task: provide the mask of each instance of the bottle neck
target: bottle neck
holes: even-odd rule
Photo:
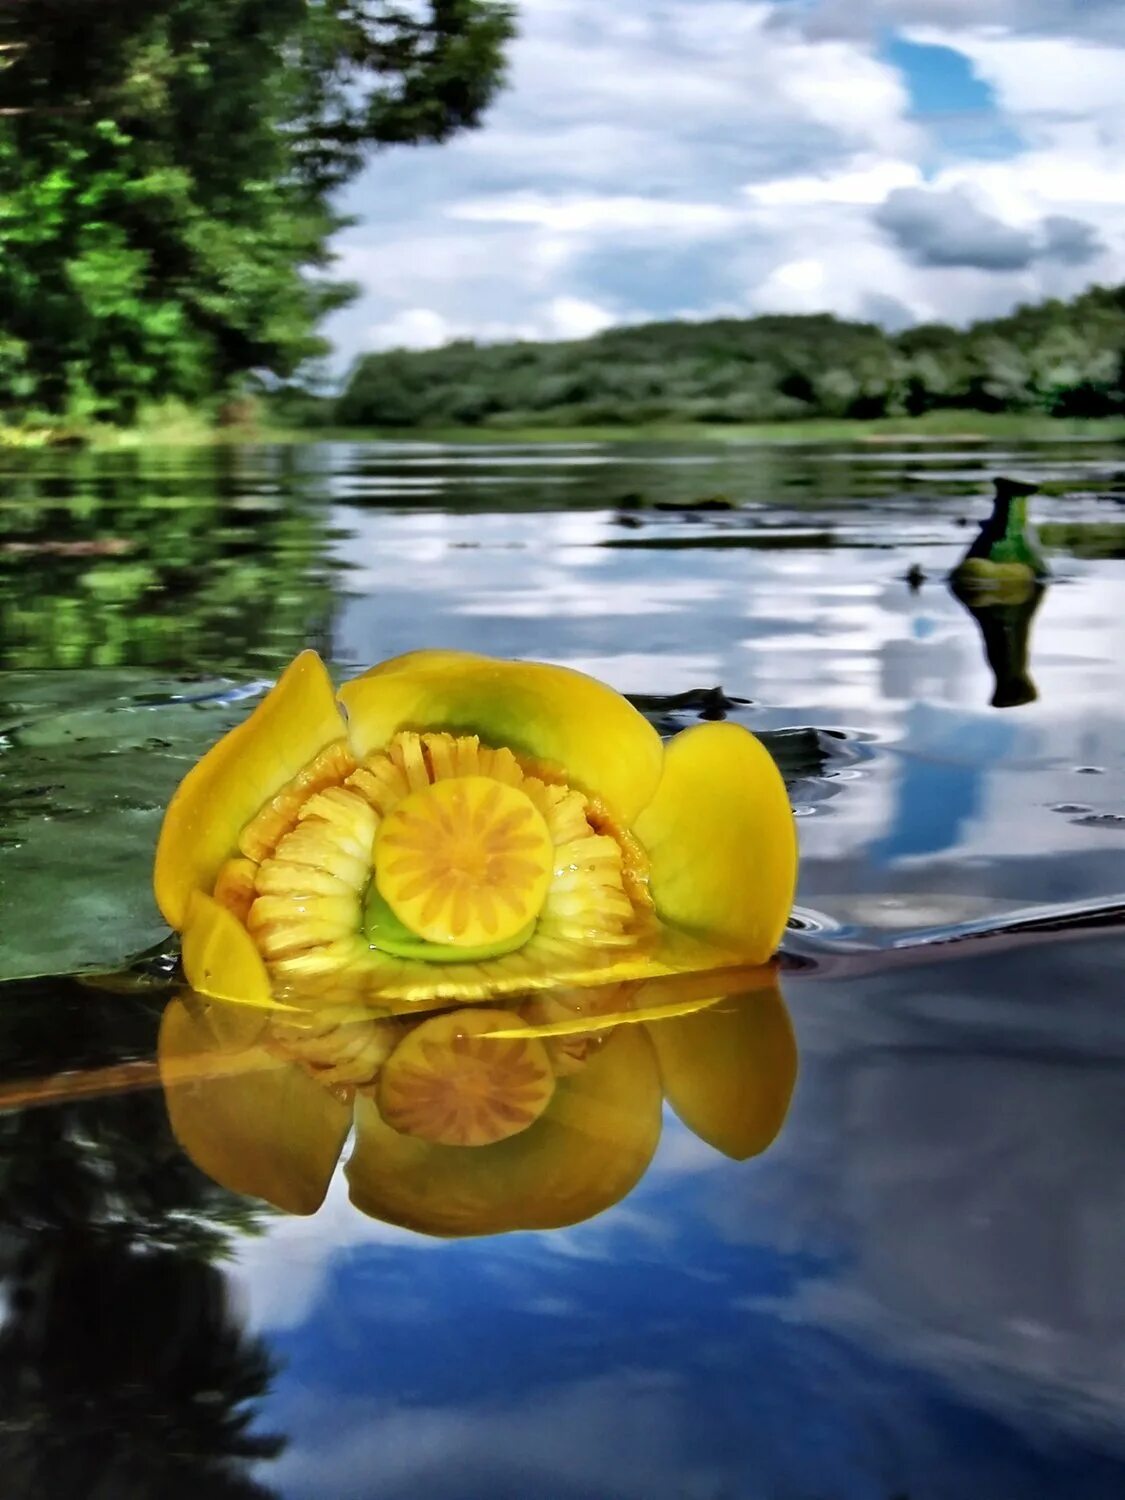
[[[997,498],[994,513],[995,519],[1002,528],[1006,538],[1015,539],[1021,537],[1029,522],[1028,496],[1003,496]]]

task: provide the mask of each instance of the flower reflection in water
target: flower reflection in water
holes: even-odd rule
[[[766,1150],[783,1125],[797,1073],[797,1046],[773,968],[730,973],[731,993],[715,997],[715,974],[552,994],[515,1006],[447,1010],[416,1018],[342,1010],[270,1013],[189,993],[169,1004],[161,1028],[159,1058],[172,1128],[190,1158],[220,1184],[300,1215],[316,1212],[354,1125],[354,1140],[346,1168],[353,1205],[371,1217],[429,1234],[454,1237],[562,1227],[589,1219],[624,1198],[644,1176],[659,1142],[664,1100],[695,1135],[729,1157],[742,1160]]]

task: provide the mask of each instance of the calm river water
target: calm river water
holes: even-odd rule
[[[0,1453],[6,1497],[254,1496],[455,1500],[1121,1500],[1125,1463],[1125,448],[1074,440],[1005,448],[965,444],[810,447],[356,443],[0,458],[0,1386]],[[209,1180],[178,1147],[151,1067],[162,1009],[175,989],[171,948],[148,891],[151,853],[164,801],[185,770],[306,644],[343,673],[417,646],[446,645],[575,665],[633,696],[664,732],[723,714],[762,734],[787,775],[802,842],[802,877],[779,984],[799,1048],[799,1076],[786,1123],[767,1152],[739,1164],[705,1145],[669,1113],[653,1166],[624,1200],[571,1229],[464,1239],[435,1239],[359,1213],[339,1172],[319,1213],[294,1218]],[[989,512],[991,479],[1005,473],[1039,482],[1032,509],[1054,573],[1042,595],[974,617],[944,581]]]

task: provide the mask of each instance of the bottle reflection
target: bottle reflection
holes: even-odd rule
[[[455,1237],[568,1226],[591,1218],[625,1197],[644,1176],[659,1142],[665,1100],[695,1136],[737,1161],[764,1152],[782,1128],[798,1070],[796,1044],[773,969],[741,971],[737,993],[715,996],[715,979],[697,976],[540,997],[506,1010],[474,1006],[413,1017],[375,1017],[342,1010],[270,1015],[188,994],[167,1006],[158,1052],[171,1124],[186,1153],[217,1182],[295,1214],[318,1209],[350,1131],[356,1131],[346,1169],[353,1205],[373,1218],[428,1234]]]
[[[1031,626],[1044,594],[1049,572],[1028,514],[1029,498],[1037,486],[1002,478],[996,480],[992,513],[950,578],[951,591],[972,615],[980,630],[987,660],[995,679],[991,705],[998,708],[1016,707],[1037,700],[1038,693],[1029,668]]]

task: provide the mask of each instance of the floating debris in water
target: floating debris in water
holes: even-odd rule
[[[683,714],[694,711],[701,720],[723,720],[731,709],[750,706],[753,700],[727,695],[720,685],[707,688],[690,689],[678,694],[633,694],[627,695],[631,703],[643,713],[651,717],[663,714]]]
[[[712,512],[731,511],[739,508],[736,502],[726,495],[717,494],[692,500],[669,502],[658,501],[654,503],[654,509],[666,512]]]

